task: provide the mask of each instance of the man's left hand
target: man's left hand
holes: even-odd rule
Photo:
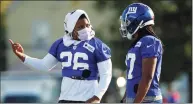
[[[100,99],[96,96],[93,96],[93,97],[87,100],[86,103],[99,103]]]

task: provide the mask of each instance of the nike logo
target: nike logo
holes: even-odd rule
[[[153,45],[147,45],[147,48],[151,47]]]

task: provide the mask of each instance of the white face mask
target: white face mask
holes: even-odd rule
[[[78,37],[79,39],[84,41],[85,40],[89,40],[94,37],[95,33],[95,31],[90,28],[85,28],[83,29],[78,31]]]

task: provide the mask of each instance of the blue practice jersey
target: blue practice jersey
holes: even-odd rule
[[[53,55],[58,61],[62,63],[62,75],[66,77],[70,77],[74,76],[77,77],[81,77],[82,75],[83,70],[88,70],[91,72],[90,76],[85,80],[97,80],[98,78],[98,70],[97,63],[104,61],[110,58],[111,57],[110,48],[99,39],[94,37],[90,40],[86,41],[82,41],[77,45],[71,44],[73,45],[68,46],[64,46],[63,42],[63,38],[61,38],[54,42],[51,47],[49,51],[49,53]]]
[[[142,59],[145,58],[155,57],[157,58],[157,62],[155,71],[153,79],[150,87],[146,96],[157,96],[161,95],[161,92],[159,86],[159,80],[161,71],[162,55],[163,51],[161,41],[155,37],[153,36],[148,35],[141,38],[136,44],[136,45],[129,50],[127,55],[126,58],[127,72],[127,82],[126,89],[127,97],[130,98],[135,98],[138,86],[139,83],[142,77]]]

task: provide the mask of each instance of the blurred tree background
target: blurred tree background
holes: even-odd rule
[[[119,31],[120,24],[119,17],[124,9],[130,4],[136,2],[141,2],[148,5],[153,9],[155,16],[155,24],[154,28],[156,33],[161,39],[164,45],[164,51],[162,69],[161,78],[161,82],[165,82],[169,84],[171,82],[179,77],[182,72],[188,73],[189,77],[189,102],[192,102],[192,44],[192,0],[97,0],[94,5],[96,9],[102,16],[104,9],[112,10],[115,12],[114,16],[110,19],[105,17],[105,20],[109,22],[109,26],[105,28],[99,28],[101,29],[96,28],[97,36],[103,40],[111,47],[112,53],[113,68],[121,69],[124,71],[126,70],[125,61],[125,57],[131,42],[126,39],[121,38]],[[6,12],[8,7],[12,1],[0,1],[1,8],[1,12],[0,19],[1,17],[0,28],[0,71],[5,71],[7,68],[6,64],[7,60],[7,46],[6,44],[8,39],[6,38],[7,30],[6,23],[5,23],[7,16]],[[102,34],[102,29],[110,31],[110,36]],[[100,18],[100,14],[99,16],[93,19]],[[78,2],[74,2],[74,6]],[[112,93],[115,94],[115,92]],[[112,79],[115,80],[117,79]],[[112,83],[115,84],[117,83]]]
[[[192,92],[192,60],[191,56],[192,56],[191,52],[192,46],[192,14],[191,16],[192,10],[192,1],[190,0],[160,0],[162,1],[154,0],[122,0],[120,1],[116,0],[112,1],[98,0],[96,4],[96,9],[97,7],[98,11],[102,12],[104,8],[106,8],[113,9],[116,13],[116,14],[111,21],[110,25],[105,29],[109,29],[111,33],[111,39],[106,39],[108,38],[103,37],[103,40],[106,40],[109,44],[112,50],[113,67],[117,67],[122,69],[123,70],[127,69],[126,68],[125,64],[125,56],[128,50],[130,43],[131,42],[126,39],[121,39],[121,37],[119,31],[120,24],[119,21],[119,17],[122,13],[123,10],[130,4],[136,2],[141,2],[148,5],[153,9],[155,16],[155,24],[154,28],[156,33],[161,39],[164,45],[164,49],[163,62],[162,67],[161,82],[165,82],[169,83],[178,77],[181,72],[185,72],[188,73],[189,77],[189,91]],[[189,102],[192,102],[192,93],[189,93]]]
[[[7,60],[6,55],[7,57],[6,52],[6,48],[7,50],[6,43],[6,30],[5,19],[6,15],[5,11],[6,12],[8,7],[11,3],[13,1],[9,0],[11,1],[3,1],[5,2],[0,1],[0,19],[1,17],[0,26],[0,51],[1,49],[0,54],[0,71],[5,71],[7,68],[6,64]]]
[[[0,71],[5,71],[6,67],[6,51],[5,36],[5,28],[3,23],[3,19],[5,19],[3,14],[2,16],[1,14],[0,19],[1,17],[0,30],[0,51],[1,49],[0,54]]]

